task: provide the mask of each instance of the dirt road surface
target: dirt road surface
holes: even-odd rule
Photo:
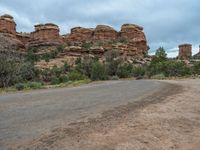
[[[54,89],[14,94],[0,95],[0,149],[33,149],[42,150],[47,149],[58,150],[62,149],[67,150],[156,150],[199,150],[200,146],[200,80],[163,81],[112,81],[72,88]]]

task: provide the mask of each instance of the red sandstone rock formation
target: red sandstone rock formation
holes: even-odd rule
[[[105,25],[99,25],[95,28],[94,33],[93,40],[100,41],[110,40],[114,40],[117,39],[117,35],[118,35],[117,31],[115,31],[112,27]]]
[[[179,45],[179,54],[178,58],[181,59],[187,60],[191,59],[192,55],[192,45],[190,44],[181,44],[183,45]]]
[[[14,21],[12,16],[6,15],[0,16],[0,33],[5,34],[3,35],[9,37],[19,45],[23,46],[26,45],[29,47],[36,47],[40,49],[38,53],[42,52],[46,50],[50,50],[55,49],[57,45],[62,44],[65,42],[71,45],[71,46],[66,47],[65,52],[66,55],[70,55],[79,56],[86,54],[99,55],[101,58],[105,53],[105,52],[110,50],[115,49],[119,50],[121,55],[125,56],[134,57],[138,57],[143,58],[146,53],[147,53],[148,49],[146,38],[142,27],[132,24],[126,24],[122,25],[120,32],[115,31],[112,27],[105,25],[98,25],[95,29],[78,27],[71,29],[71,33],[64,36],[59,36],[59,27],[56,25],[51,23],[35,25],[35,31],[31,33],[16,33],[16,25]]]
[[[16,33],[17,39],[19,39],[24,45],[28,44],[28,43],[30,40],[30,33],[26,33],[20,32],[21,33]]]
[[[17,39],[16,34],[16,23],[14,21],[13,17],[9,15],[2,15],[4,16],[0,16],[0,31],[1,35],[6,37],[7,38],[11,41],[14,41],[11,43],[15,43],[13,45],[16,45],[14,46],[15,48],[16,49],[24,49],[24,45],[21,41]]]
[[[46,23],[48,24],[41,24],[35,25],[35,31],[31,33],[29,45],[31,47],[48,46],[58,45],[62,43],[63,41],[62,37],[59,34],[59,27],[57,25],[50,23]]]
[[[83,42],[90,41],[92,40],[93,32],[94,29],[86,28],[78,27],[73,28],[71,30],[71,34],[69,34],[66,38],[66,42],[73,42],[78,41]]]
[[[129,55],[136,56],[142,56],[148,52],[148,48],[147,41],[145,35],[143,31],[143,28],[137,25],[133,24],[126,24],[122,25],[120,33],[120,38],[122,39],[126,39],[128,41],[128,45],[127,49],[131,50],[129,51],[131,52],[127,54]]]
[[[7,15],[0,16],[0,32],[2,33],[6,33],[14,35],[16,35],[16,23],[14,21],[13,17],[9,15],[5,14]]]

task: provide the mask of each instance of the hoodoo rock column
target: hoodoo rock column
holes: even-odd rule
[[[146,37],[144,32],[143,31],[143,27],[137,26],[139,25],[131,24],[125,24],[123,25],[122,25],[120,33],[120,38],[123,39],[127,40],[128,44],[127,45],[129,50],[128,55],[135,56],[143,57],[148,51],[148,47]]]
[[[184,59],[187,60],[191,59],[192,55],[192,45],[190,44],[181,44],[183,45],[179,45],[179,54],[178,58],[180,59]]]
[[[50,23],[46,23],[48,24],[41,24],[35,25],[35,31],[31,33],[29,46],[31,47],[46,46],[52,46],[61,44],[63,41],[62,37],[59,34],[59,27],[57,25]]]
[[[0,16],[0,32],[2,33],[6,33],[11,34],[15,36],[16,34],[16,23],[14,21],[13,17],[9,15],[2,15],[4,16]]]

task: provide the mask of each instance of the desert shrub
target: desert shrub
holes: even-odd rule
[[[161,74],[161,73],[165,75],[167,77],[178,77],[190,75],[192,72],[191,73],[191,68],[187,66],[184,62],[179,62],[175,60],[166,60],[168,61],[157,62],[159,63],[151,64],[148,68],[148,70],[149,76],[158,75],[156,74]]]
[[[193,64],[192,71],[193,69],[193,74],[200,75],[200,62],[196,62]]]
[[[35,68],[33,63],[29,62],[25,62],[27,63],[22,63],[20,66],[20,68],[18,74],[19,77],[21,81],[27,81],[34,80],[37,76],[37,72]]]
[[[171,61],[167,61],[163,63],[164,67],[163,68],[164,75],[168,77],[173,76],[177,77],[189,75],[191,74],[191,70],[190,69],[184,62]]]
[[[21,63],[19,62],[18,62],[11,60],[6,60],[6,58],[4,59],[0,59],[0,87],[7,87],[13,85],[19,80],[19,76],[18,76],[20,68]]]
[[[88,42],[84,42],[81,47],[86,49],[90,49],[92,45],[92,43]]]
[[[40,57],[40,56],[36,54],[37,50],[36,48],[29,48],[27,52],[27,54],[25,60],[28,62],[32,62],[33,63],[39,61]]]
[[[64,45],[60,45],[57,47],[57,51],[60,53],[64,52],[65,45],[64,47]]]
[[[105,66],[99,62],[97,62],[99,61],[95,62],[92,64],[91,73],[91,79],[94,80],[105,80],[107,77],[105,69]]]
[[[43,84],[40,82],[28,82],[27,85],[28,88],[35,89],[41,89]]]
[[[134,67],[132,73],[134,77],[139,78],[143,78],[144,74],[145,76],[146,71],[146,67],[144,66],[136,66],[138,67]]]
[[[150,78],[155,79],[162,80],[166,78],[164,74],[162,73],[160,74],[154,75]]]
[[[117,76],[112,76],[108,78],[110,79],[108,80],[119,80],[119,77]]]
[[[19,91],[24,90],[25,86],[23,83],[17,83],[15,86],[15,88]]]
[[[71,71],[73,72],[69,72],[68,77],[70,81],[74,81],[87,79],[87,78],[84,74],[80,74],[82,73],[75,71]]]
[[[117,74],[117,70],[119,65],[122,61],[119,57],[119,51],[115,50],[111,50],[107,52],[106,51],[105,58],[106,56],[106,61],[105,65],[106,69],[106,73],[110,76],[115,76]]]
[[[52,77],[51,80],[51,84],[54,85],[56,84],[60,84],[60,79],[57,77]]]
[[[48,68],[44,68],[46,69],[40,70],[40,76],[42,80],[42,81],[47,82],[49,82],[51,79],[51,70]]]
[[[121,43],[127,44],[128,42],[129,41],[125,38],[120,38],[119,41]]]
[[[59,78],[60,83],[64,83],[69,81],[69,79],[67,75],[61,75]]]
[[[60,76],[63,72],[63,68],[60,68],[54,65],[52,69],[51,70],[51,76],[56,76],[58,79]]]
[[[70,65],[69,65],[65,62],[63,66],[63,71],[65,72],[69,72],[70,70]]]
[[[123,78],[127,78],[132,76],[133,68],[134,67],[130,64],[128,64],[124,63],[126,64],[121,64],[119,65],[116,73],[118,77]]]

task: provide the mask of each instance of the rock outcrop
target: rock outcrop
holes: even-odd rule
[[[7,33],[12,35],[16,35],[16,23],[14,21],[13,17],[9,15],[5,14],[7,15],[0,16],[0,32],[3,33]]]
[[[98,25],[95,29],[78,27],[71,29],[71,33],[66,36],[65,37],[65,41],[70,44],[69,45],[82,47],[81,51],[74,52],[74,55],[77,55],[77,53],[84,53],[84,55],[87,51],[92,54],[98,55],[98,54],[102,56],[105,52],[109,50],[116,49],[120,51],[122,55],[125,55],[133,57],[144,57],[144,56],[148,51],[148,47],[146,38],[142,27],[132,24],[123,24],[120,32],[115,31],[112,27],[105,25]],[[71,55],[72,55],[70,48],[67,49],[69,50]],[[87,45],[86,47],[84,46]]]
[[[31,32],[30,37],[29,47],[34,47],[47,46],[51,46],[58,45],[62,43],[63,43],[63,39],[59,34],[59,27],[57,25],[50,23],[46,23],[48,24],[41,24],[35,25],[35,31],[33,32]]]
[[[179,45],[179,56],[178,57],[179,59],[188,60],[192,58],[192,45],[190,44],[181,44],[183,45]]]
[[[71,30],[71,34],[68,34],[65,39],[66,42],[73,42],[78,41],[82,42],[91,41],[93,36],[94,29],[86,28],[78,27],[73,28]]]
[[[21,32],[17,33],[19,32],[16,33],[17,39],[18,39],[25,45],[27,45],[30,40],[30,33]]]
[[[199,47],[199,52],[192,57],[195,59],[200,59],[200,45]]]
[[[112,27],[105,25],[99,25],[95,28],[94,33],[93,40],[98,41],[108,41],[117,39],[118,35],[117,31],[115,31]]]
[[[105,53],[110,50],[118,50],[123,58],[134,59],[143,59],[148,51],[148,47],[146,38],[142,27],[132,24],[124,24],[119,32],[113,28],[107,25],[97,25],[96,28],[90,28],[76,27],[71,29],[71,33],[61,36],[59,33],[59,27],[52,23],[41,24],[35,25],[35,31],[30,33],[16,32],[16,24],[12,16],[8,15],[4,15],[0,17],[0,31],[1,35],[7,38],[12,41],[11,47],[15,47],[15,49],[19,49],[26,50],[29,48],[37,48],[37,54],[42,55],[56,50],[59,44],[65,45],[64,51],[63,51],[56,56],[56,60],[58,58],[63,61],[63,59],[70,60],[79,57],[84,57],[86,54],[93,57],[98,56],[102,61],[105,57]]]
[[[24,49],[24,44],[17,38],[16,33],[16,23],[14,21],[13,17],[9,15],[5,14],[7,15],[0,16],[0,30],[1,36],[3,36],[7,38],[8,40],[12,41],[12,43],[11,47],[13,47],[13,44],[14,46],[16,49],[16,50],[20,49]]]

